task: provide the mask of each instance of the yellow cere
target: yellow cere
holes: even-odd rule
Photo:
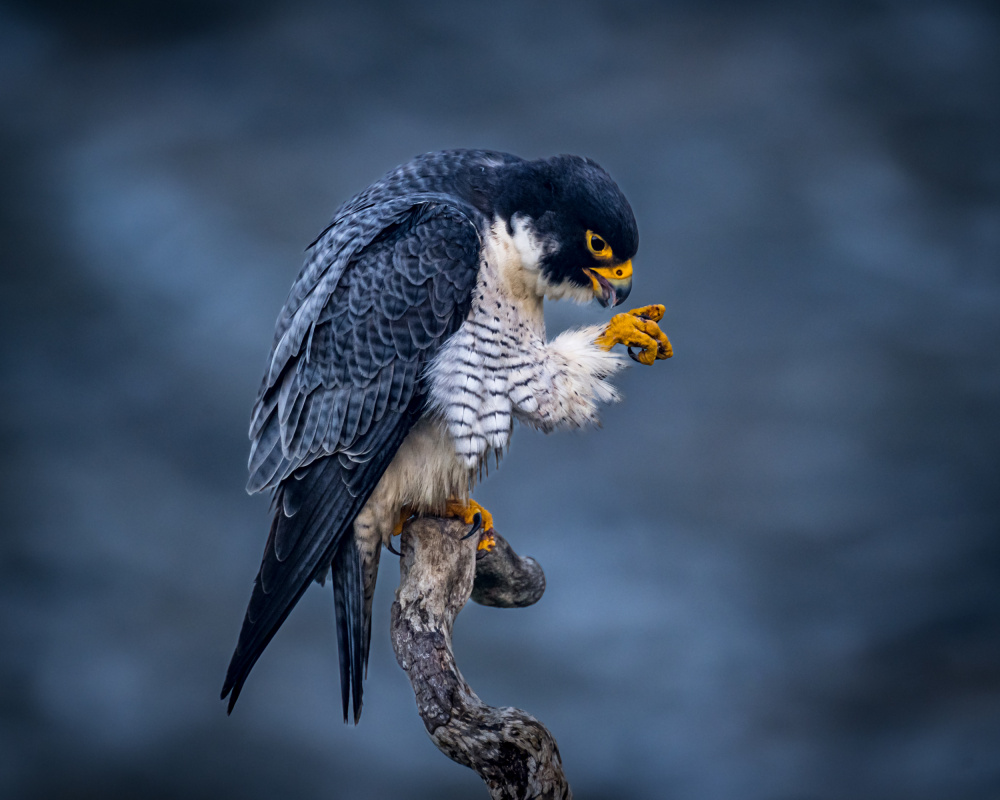
[[[631,260],[621,264],[605,267],[589,267],[591,271],[600,275],[610,281],[617,281],[631,279],[633,270]]]

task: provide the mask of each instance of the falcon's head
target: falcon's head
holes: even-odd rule
[[[500,201],[497,208],[521,252],[526,267],[538,270],[539,292],[554,297],[570,297],[579,301],[596,299],[605,307],[618,305],[626,299],[631,289],[633,257],[638,248],[638,232],[632,209],[620,189],[607,173],[593,161],[576,156],[563,155],[547,159],[505,165],[502,170]]]

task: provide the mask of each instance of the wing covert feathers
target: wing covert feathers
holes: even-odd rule
[[[350,701],[357,722],[362,706],[362,681],[370,637],[370,608],[378,557],[355,540],[351,526],[426,403],[422,371],[444,341],[455,332],[469,310],[479,265],[480,240],[476,227],[463,211],[442,202],[416,201],[412,197],[381,210],[378,223],[341,216],[325,234],[319,249],[330,261],[321,269],[314,255],[294,285],[279,320],[269,368],[252,415],[249,492],[275,489],[274,515],[262,561],[222,693],[231,712],[251,668],[310,583],[332,566],[345,721]],[[355,226],[350,236],[339,228]]]
[[[275,344],[269,371],[252,414],[249,493],[275,487],[297,469],[324,455],[345,451],[361,455],[356,443],[385,417],[406,409],[424,365],[444,340],[456,330],[467,312],[478,271],[480,240],[475,226],[460,210],[441,204],[411,204],[409,216],[376,236],[360,251],[352,255],[323,304],[313,299],[301,305],[294,318],[305,324],[297,350]]]

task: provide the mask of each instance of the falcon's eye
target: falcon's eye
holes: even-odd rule
[[[590,253],[599,259],[604,260],[612,259],[612,249],[602,237],[588,230],[587,233],[587,243]]]

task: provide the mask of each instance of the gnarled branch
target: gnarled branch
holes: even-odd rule
[[[489,552],[477,550],[478,537],[462,540],[469,526],[455,520],[422,517],[409,524],[401,536],[401,580],[392,609],[391,634],[397,660],[410,678],[420,714],[433,742],[446,756],[479,772],[494,799],[519,800],[526,798],[571,798],[571,792],[563,773],[559,751],[553,736],[537,719],[514,707],[489,707],[471,690],[455,663],[451,640],[454,620],[470,597],[481,604],[508,607],[528,606],[539,599],[546,588],[541,567],[532,559],[519,557],[501,536],[495,533],[496,546]]]

